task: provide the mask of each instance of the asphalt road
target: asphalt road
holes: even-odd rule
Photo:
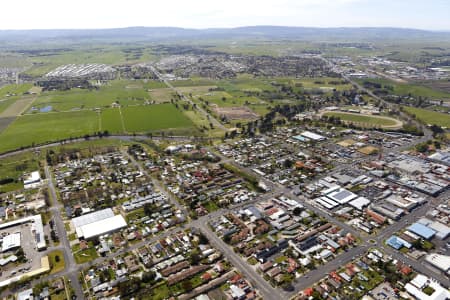
[[[51,206],[50,210],[53,216],[53,218],[59,238],[60,242],[62,246],[65,259],[65,269],[70,272],[66,275],[69,279],[74,290],[75,296],[79,299],[83,299],[84,295],[83,290],[79,282],[77,273],[75,271],[77,270],[77,266],[73,255],[71,249],[64,223],[61,215],[61,211],[63,208],[61,203],[59,203],[53,181],[53,178],[48,166],[45,166],[45,173],[48,180],[48,185],[50,192]]]

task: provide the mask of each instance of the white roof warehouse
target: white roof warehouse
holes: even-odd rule
[[[113,210],[109,208],[102,210],[98,211],[72,219],[72,222],[76,230],[78,238],[90,239],[96,237],[116,231],[128,226],[124,218],[120,215],[114,215]]]

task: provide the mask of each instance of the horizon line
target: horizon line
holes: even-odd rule
[[[311,26],[289,25],[251,25],[228,27],[204,27],[198,28],[192,27],[170,26],[155,26],[135,25],[130,26],[120,27],[102,27],[80,28],[73,27],[45,28],[32,28],[20,29],[14,28],[4,29],[0,29],[0,31],[40,31],[63,30],[71,31],[80,30],[109,30],[141,28],[159,28],[172,29],[195,30],[201,31],[204,30],[230,30],[243,28],[262,27],[296,28],[313,29],[390,29],[411,30],[431,32],[450,32],[450,29],[431,29],[408,27],[386,26]]]

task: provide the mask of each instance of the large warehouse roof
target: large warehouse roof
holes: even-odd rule
[[[2,252],[5,252],[11,249],[17,248],[21,246],[21,236],[20,232],[12,234],[6,236],[3,238],[2,247]]]
[[[370,200],[364,197],[359,197],[348,203],[352,206],[359,210],[363,210],[364,207],[368,206],[371,202]]]
[[[327,195],[327,197],[341,204],[344,204],[358,197],[357,195],[345,189],[339,189]]]
[[[121,215],[117,215],[111,217],[96,221],[76,228],[77,234],[79,238],[84,237],[82,238],[87,239],[109,233],[118,230],[127,226],[125,219]]]
[[[111,208],[107,208],[107,209],[100,210],[95,212],[80,216],[72,219],[72,222],[75,228],[77,228],[97,221],[109,218],[114,216],[114,214]]]
[[[409,227],[408,226],[407,230],[420,236],[426,239],[429,239],[433,237],[436,233],[436,231],[422,224],[416,222]]]
[[[301,133],[301,136],[303,136],[310,139],[317,141],[320,141],[325,140],[325,137],[310,131],[305,131]]]

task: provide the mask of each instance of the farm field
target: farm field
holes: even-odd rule
[[[21,114],[36,100],[37,96],[35,95],[31,95],[29,96],[25,96],[20,99],[16,100],[0,113],[0,118],[2,118],[15,117]]]
[[[197,132],[194,125],[187,116],[186,116],[180,111],[176,109],[174,105],[170,104],[160,104],[158,105],[127,107],[121,109],[126,131],[129,133],[141,133],[162,130],[171,130],[179,132],[182,130],[192,134]]]
[[[149,90],[150,99],[155,102],[158,103],[171,102],[171,99],[174,99],[174,93],[172,89],[168,88],[156,88],[158,89],[153,89]]]
[[[322,77],[324,78],[310,78],[294,79],[289,82],[296,88],[302,88],[307,90],[314,89],[320,89],[324,92],[333,91],[331,90],[335,89],[339,91],[349,90],[353,87],[350,83],[346,83],[340,78]]]
[[[403,105],[403,109],[410,114],[414,114],[415,115],[417,119],[426,124],[434,124],[440,126],[449,128],[450,126],[450,114],[441,113],[419,108],[404,106]]]
[[[12,104],[17,100],[21,98],[25,92],[29,91],[32,86],[32,84],[23,84],[21,85],[7,85],[1,88],[0,89],[0,116],[3,111],[4,111]],[[10,96],[7,95],[9,94]]]
[[[126,81],[112,81],[110,85],[101,86],[98,90],[74,89],[67,91],[43,92],[33,105],[36,110],[51,106],[53,111],[65,111],[103,107],[110,107],[115,101],[119,102],[122,106],[129,105],[143,104],[147,100],[151,99],[142,82]]]
[[[37,144],[75,137],[81,137],[87,134],[94,134],[100,131],[107,131],[114,134],[129,133],[144,133],[155,132],[160,133],[163,131],[169,134],[192,135],[199,135],[198,129],[188,116],[181,111],[176,109],[174,104],[165,104],[141,106],[132,106],[121,108],[111,108],[105,109],[100,112],[96,112],[89,110],[70,112],[58,112],[31,114],[20,116],[7,127],[4,131],[0,133],[0,152],[3,152]]]
[[[397,95],[407,95],[411,94],[411,95],[419,97],[423,97],[435,99],[450,99],[450,93],[425,86],[418,84],[408,84],[398,83],[384,79],[359,79],[358,82],[362,84],[367,81],[374,83],[378,83],[384,86],[391,86],[393,89],[393,93]]]
[[[122,120],[120,113],[119,108],[112,108],[108,109],[102,110],[101,115],[101,126],[100,131],[103,131],[108,130],[109,133],[123,133],[124,131]]]
[[[19,116],[9,127],[0,134],[0,152],[17,149],[23,146],[31,146],[33,143],[36,144],[63,139],[73,137],[79,137],[91,133],[97,132],[99,124],[98,120],[97,113],[90,111],[84,111],[80,112],[54,113]]]
[[[359,123],[369,126],[379,126],[387,128],[401,127],[402,123],[395,119],[387,117],[381,116],[376,116],[359,114],[340,112],[326,112],[322,115],[329,116],[339,117],[343,121]]]

